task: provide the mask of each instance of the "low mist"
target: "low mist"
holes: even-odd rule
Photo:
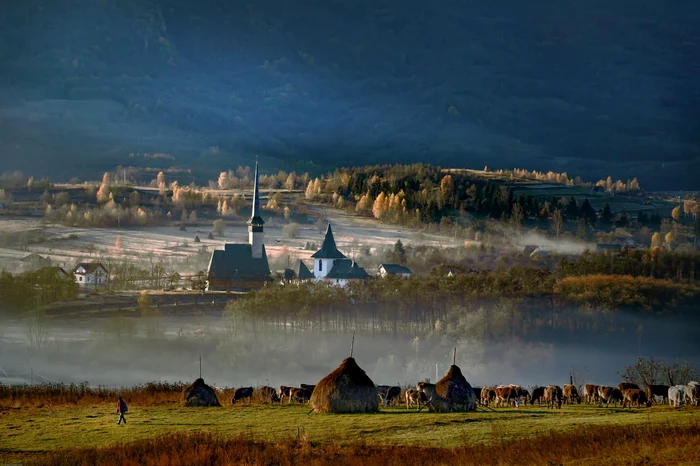
[[[309,330],[274,329],[259,333],[231,322],[224,311],[158,318],[92,316],[69,319],[49,319],[41,342],[30,339],[28,323],[21,320],[4,321],[0,331],[0,383],[29,383],[30,371],[34,383],[49,382],[79,383],[86,381],[93,385],[127,386],[155,381],[188,382],[199,376],[199,354],[202,358],[202,375],[207,382],[216,386],[281,385],[313,384],[337,367],[350,353],[352,333],[317,332]],[[628,335],[607,336],[579,334],[555,338],[501,339],[486,342],[477,339],[448,337],[437,330],[424,335],[356,333],[353,356],[376,384],[411,384],[429,378],[442,377],[451,364],[453,348],[457,347],[457,363],[474,386],[517,383],[525,386],[568,383],[570,370],[574,370],[578,383],[617,384],[625,365],[633,363],[639,355],[661,357],[670,360],[687,360],[693,364],[700,362],[696,336],[687,324],[665,315],[662,320],[650,316],[646,321],[630,318]]]

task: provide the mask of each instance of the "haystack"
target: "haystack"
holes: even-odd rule
[[[181,404],[187,407],[210,407],[214,406],[219,407],[221,406],[217,397],[214,389],[206,384],[202,378],[198,378],[189,386],[183,390]]]
[[[430,409],[440,412],[467,411],[476,411],[476,396],[471,386],[463,375],[459,367],[452,364],[447,374],[435,385],[435,395],[432,399]]]
[[[337,369],[324,378],[316,385],[310,400],[315,412],[324,413],[370,413],[379,411],[378,393],[373,382],[357,364],[354,358],[350,357],[343,361]]]

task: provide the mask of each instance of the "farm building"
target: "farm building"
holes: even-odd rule
[[[108,272],[102,264],[95,262],[91,263],[80,263],[74,268],[73,273],[76,283],[81,286],[93,285],[98,286],[107,284],[108,278]]]
[[[225,244],[223,250],[215,250],[212,254],[207,274],[207,289],[214,291],[242,291],[261,288],[272,279],[264,244],[264,222],[260,215],[259,198],[258,165],[256,161],[252,214],[248,223],[249,243],[235,243]]]
[[[408,268],[399,264],[379,264],[379,274],[382,278],[390,275],[404,278],[408,278],[412,275],[412,271]]]
[[[371,277],[368,273],[353,260],[349,259],[342,253],[337,248],[331,225],[329,223],[321,248],[311,256],[314,261],[314,270],[313,275],[317,281],[322,280],[334,285],[345,286],[351,280],[364,280]]]
[[[32,271],[36,271],[46,267],[50,267],[52,265],[52,261],[48,258],[42,256],[36,253],[32,253],[19,260],[19,266],[16,270],[16,273],[20,273]]]

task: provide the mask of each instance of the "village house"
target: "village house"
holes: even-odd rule
[[[73,271],[73,274],[75,278],[75,282],[80,286],[86,286],[90,285],[97,286],[101,286],[106,284],[108,280],[108,272],[102,264],[95,262],[91,263],[81,263],[76,266]]]
[[[329,223],[321,248],[310,257],[314,260],[313,275],[316,281],[324,281],[337,286],[346,286],[351,280],[364,280],[370,278],[369,274],[353,260],[349,259],[337,249],[331,226]]]
[[[264,243],[264,222],[260,215],[258,163],[256,161],[253,202],[251,218],[248,222],[249,239],[248,243],[233,243],[225,244],[223,250],[217,250],[213,251],[207,274],[207,289],[211,291],[243,291],[259,289],[272,280]]]
[[[379,276],[383,278],[390,275],[393,276],[397,276],[403,278],[408,278],[412,276],[412,271],[408,268],[399,264],[379,264]]]

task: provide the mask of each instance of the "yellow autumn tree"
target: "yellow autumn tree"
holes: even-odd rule
[[[452,176],[448,174],[442,178],[440,185],[440,190],[443,202],[446,203],[448,199],[450,199],[454,192],[454,182]]]
[[[160,171],[157,176],[156,180],[160,195],[165,195],[166,189],[166,179],[163,171]]]
[[[380,219],[386,210],[387,208],[387,199],[384,193],[382,191],[374,201],[372,209],[372,214],[376,219]]]
[[[373,203],[371,195],[367,192],[359,199],[356,205],[356,211],[361,213],[365,213],[369,212],[372,207]]]
[[[103,176],[102,182],[96,196],[98,203],[107,203],[110,199],[110,177],[109,173],[105,172]]]
[[[681,216],[681,207],[679,206],[677,206],[673,208],[672,213],[672,218],[675,220],[679,220]]]
[[[661,234],[658,232],[653,233],[653,234],[651,238],[651,245],[652,249],[659,248],[661,248],[663,244],[662,241]]]

